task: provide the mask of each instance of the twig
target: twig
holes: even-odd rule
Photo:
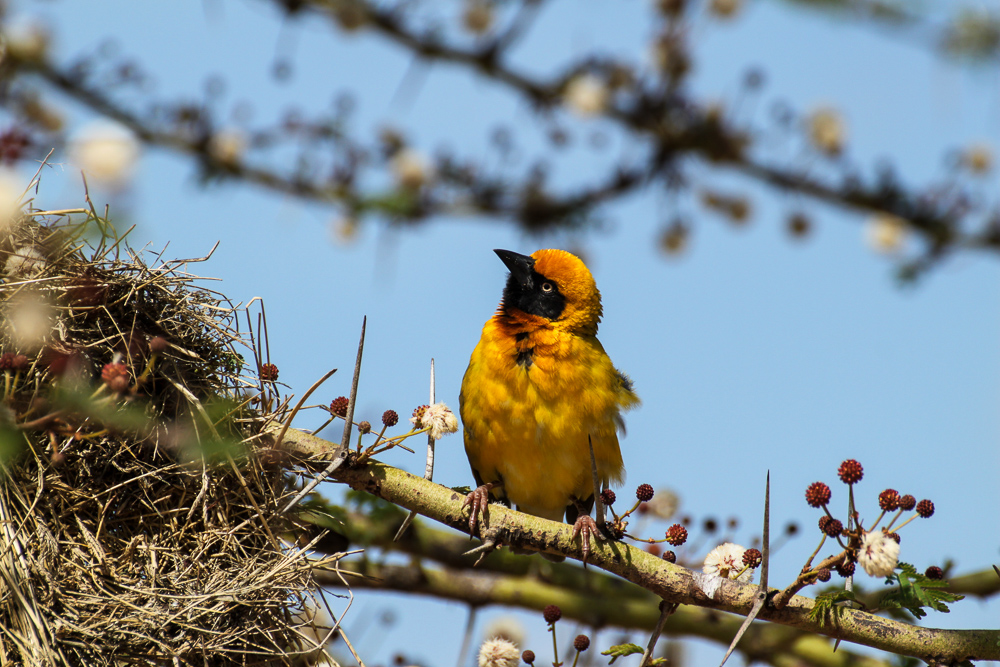
[[[351,429],[359,379],[366,325],[366,316],[363,321],[352,385],[351,394],[349,401],[343,437],[340,445],[334,453],[333,459],[327,468],[313,478],[278,514],[284,514],[293,506],[314,489],[325,479],[339,468],[346,459],[349,453]],[[282,435],[287,431],[287,424],[283,426]]]
[[[280,431],[273,447],[275,449],[279,449],[285,434],[293,420],[311,394],[339,369],[335,368],[328,372],[311,386],[298,402],[286,420],[281,431]]]
[[[720,664],[723,667],[728,659],[736,648],[746,631],[765,605],[769,594],[768,585],[770,551],[769,516],[770,476],[768,470],[765,495],[764,519],[762,539],[762,556],[761,579],[752,607],[732,641]]]
[[[652,658],[653,651],[667,619],[678,607],[679,603],[668,603],[663,599],[660,604],[660,609],[661,613],[656,626],[650,638],[640,663],[640,667],[646,667]]]
[[[846,549],[839,554],[827,558],[809,571],[801,573],[792,584],[775,596],[772,603],[775,608],[780,609],[787,605],[793,595],[810,583],[815,580],[815,573],[821,569],[834,567],[845,559],[849,552]]]
[[[456,667],[461,667],[467,664],[466,658],[471,644],[472,635],[477,614],[477,608],[470,605],[467,621],[456,665]]]
[[[355,409],[358,385],[363,352],[366,327],[366,315],[363,320],[360,339],[358,348],[351,389],[341,444],[341,449],[346,451],[349,447],[353,423],[353,418]]]
[[[349,649],[352,655],[355,659],[360,667],[365,667],[364,663],[358,655],[354,648],[351,644],[343,628],[344,627],[339,627],[339,632],[345,643]]]

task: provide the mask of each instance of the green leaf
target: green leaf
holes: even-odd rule
[[[5,463],[19,456],[25,447],[25,439],[24,434],[12,426],[5,422],[0,422],[0,462]]]
[[[881,608],[903,608],[919,620],[927,615],[925,607],[947,614],[950,610],[946,603],[961,600],[964,596],[942,590],[949,584],[943,580],[933,580],[918,572],[914,566],[901,561],[897,566],[897,572],[887,578],[888,584],[898,580],[899,587],[887,593],[880,602]]]
[[[856,601],[856,596],[853,591],[845,590],[840,590],[833,593],[816,596],[814,607],[810,612],[810,619],[824,626],[828,618],[834,617],[837,613],[837,603],[849,601]]]
[[[636,644],[630,643],[629,643],[612,646],[606,651],[602,651],[602,655],[613,656],[609,664],[613,664],[618,658],[631,655],[644,653],[644,649]]]

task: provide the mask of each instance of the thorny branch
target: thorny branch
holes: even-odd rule
[[[989,630],[940,630],[910,625],[851,608],[836,608],[836,622],[813,621],[810,617],[814,602],[801,596],[793,596],[782,610],[767,606],[759,613],[759,618],[823,635],[937,663],[1000,658],[1000,632]],[[591,548],[589,563],[625,578],[671,603],[693,605],[741,614],[748,613],[755,599],[756,587],[723,580],[711,598],[703,591],[693,573],[626,544],[617,542],[599,542]],[[464,496],[452,490],[377,462],[368,462],[356,467],[345,464],[332,476],[336,480],[460,530],[468,530],[468,521],[463,509]],[[498,505],[491,505],[490,526],[505,526],[504,542],[582,560],[582,547],[572,538],[572,527],[515,512]],[[329,456],[337,446],[304,432],[290,429],[284,438],[288,451],[308,465],[308,458]]]

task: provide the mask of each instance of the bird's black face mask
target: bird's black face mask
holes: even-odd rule
[[[557,320],[563,312],[565,305],[565,298],[560,292],[557,284],[534,270],[535,260],[531,257],[500,249],[494,251],[510,271],[503,293],[502,310],[509,315],[510,309],[517,309],[528,314],[539,316],[551,320]]]

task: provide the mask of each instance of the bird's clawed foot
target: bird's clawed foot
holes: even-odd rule
[[[575,540],[578,535],[581,536],[584,568],[586,567],[591,547],[591,538],[597,539],[600,534],[596,521],[590,516],[586,514],[581,514],[576,520],[573,526],[573,539]]]
[[[488,483],[478,487],[468,494],[462,506],[470,508],[469,524],[470,530],[470,537],[475,533],[479,515],[482,514],[484,525],[488,523],[488,508],[490,497],[490,490],[501,485],[500,483]]]

